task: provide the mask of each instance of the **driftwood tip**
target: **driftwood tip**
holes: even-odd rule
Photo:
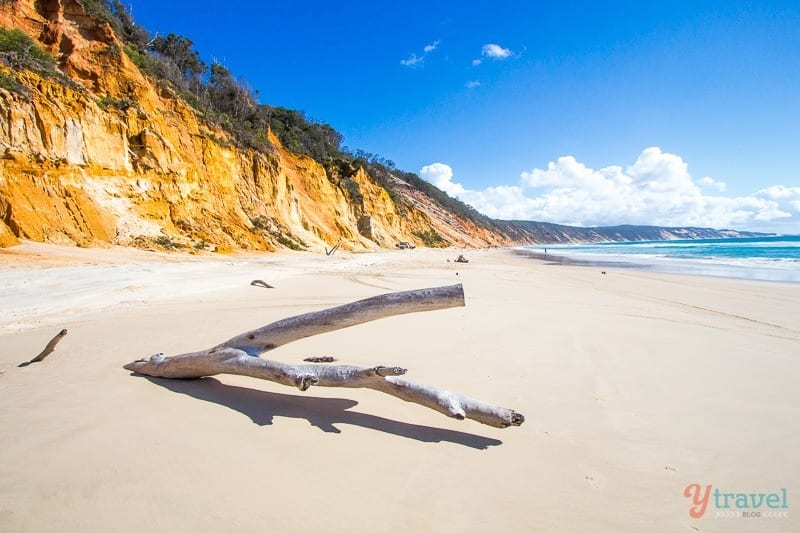
[[[128,371],[137,372],[145,366],[147,362],[141,359],[124,365],[123,368]]]
[[[135,372],[139,373],[149,365],[153,364],[157,364],[163,361],[165,357],[163,353],[158,353],[153,355],[148,358],[144,358],[138,359],[134,361],[123,366],[124,369]]]

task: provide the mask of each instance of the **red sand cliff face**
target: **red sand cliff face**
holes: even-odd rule
[[[13,73],[31,90],[29,99],[0,88],[0,246],[14,245],[20,239],[91,246],[106,243],[145,246],[183,246],[223,251],[235,248],[266,250],[293,243],[317,249],[340,242],[348,249],[391,247],[400,240],[424,244],[416,235],[435,229],[448,243],[471,246],[503,243],[503,238],[443,210],[422,194],[407,197],[402,208],[365,171],[354,174],[364,197],[363,205],[354,206],[328,177],[323,167],[312,159],[286,151],[274,136],[269,136],[275,148],[269,155],[238,147],[227,132],[202,120],[182,99],[143,76],[121,49],[122,44],[107,23],[91,18],[76,0],[19,0],[0,7],[0,25],[22,29],[58,58],[60,69],[80,85],[73,88],[28,72]],[[137,104],[124,111],[100,104],[103,97],[131,100]]]

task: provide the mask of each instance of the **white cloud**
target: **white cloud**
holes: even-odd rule
[[[480,86],[480,82],[476,80],[471,80],[473,81],[468,81],[465,85],[466,88],[471,89]]]
[[[703,187],[711,187],[715,188],[719,191],[724,193],[727,189],[727,185],[725,182],[721,181],[714,180],[713,178],[707,176],[697,180],[698,184]]]
[[[440,43],[440,40],[436,40],[432,43],[427,45],[423,47],[423,53],[421,56],[417,56],[416,53],[412,53],[408,58],[400,61],[401,65],[413,68],[422,65],[427,55],[437,49]]]
[[[442,163],[437,162],[423,167],[420,171],[421,177],[452,196],[458,197],[466,191],[461,185],[452,182],[453,173],[450,166]]]
[[[485,58],[496,60],[505,60],[512,56],[512,51],[497,44],[490,43],[483,46],[481,52],[481,57],[473,60],[471,65],[476,66],[481,64]]]
[[[410,67],[413,67],[424,61],[424,57],[419,57],[414,53],[408,58],[401,60],[399,64]]]
[[[502,60],[506,59],[511,56],[511,51],[496,44],[487,44],[482,47],[482,56],[483,56],[498,60]]]
[[[432,43],[428,45],[427,45],[423,48],[425,54],[429,53],[433,51],[437,48],[441,41],[437,40]]]
[[[663,152],[656,146],[644,150],[629,167],[609,166],[596,170],[588,167],[571,156],[560,157],[543,169],[537,168],[521,173],[518,183],[491,187],[481,190],[469,190],[454,179],[452,168],[443,163],[435,163],[421,169],[421,176],[451,195],[471,205],[481,212],[496,218],[536,220],[582,226],[633,224],[673,226],[697,226],[721,228],[778,230],[800,232],[800,187],[770,186],[747,196],[726,196],[721,194],[726,188],[724,183],[709,177],[693,180],[686,164],[678,155]]]
[[[800,199],[800,187],[788,187],[781,185],[774,185],[761,190],[756,194],[777,201],[791,201],[796,199]]]
[[[788,187],[781,185],[775,185],[757,191],[753,196],[775,204],[775,213],[781,214],[778,218],[791,219],[783,221],[797,224],[797,219],[800,218],[800,187]],[[794,231],[800,233],[800,227],[795,227]]]

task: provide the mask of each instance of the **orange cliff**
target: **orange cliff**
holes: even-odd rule
[[[0,72],[13,75],[30,90],[28,97],[0,88],[0,246],[14,245],[20,239],[85,246],[113,244],[168,248],[183,247],[221,251],[234,249],[271,250],[284,246],[319,250],[340,242],[345,249],[392,247],[400,240],[424,245],[426,235],[438,234],[437,245],[481,246],[505,243],[505,238],[448,212],[418,190],[394,198],[365,171],[353,168],[350,178],[358,184],[364,200],[352,200],[315,160],[285,150],[276,137],[268,133],[273,148],[268,154],[239,146],[226,131],[205,121],[174,92],[143,76],[122,50],[122,45],[107,22],[90,17],[77,0],[19,0],[0,5],[0,26],[22,29],[58,59],[59,68],[77,84],[71,85],[27,71],[13,71],[0,64]],[[111,99],[133,102],[124,111],[107,103]]]

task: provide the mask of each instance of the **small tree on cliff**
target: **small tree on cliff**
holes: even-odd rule
[[[185,80],[190,81],[193,79],[197,79],[206,72],[206,64],[200,59],[199,52],[193,49],[193,42],[188,38],[171,33],[164,37],[159,36],[152,40],[149,46],[154,51],[161,55],[170,59],[178,68]]]
[[[136,24],[133,18],[131,11],[119,0],[114,0],[109,3],[110,10],[119,24],[114,25],[120,35],[125,42],[136,46],[144,50],[150,40],[150,33],[144,28]]]
[[[211,108],[217,112],[227,114],[238,120],[244,118],[255,105],[256,103],[248,88],[233,78],[229,70],[215,61],[210,67],[209,94]]]

